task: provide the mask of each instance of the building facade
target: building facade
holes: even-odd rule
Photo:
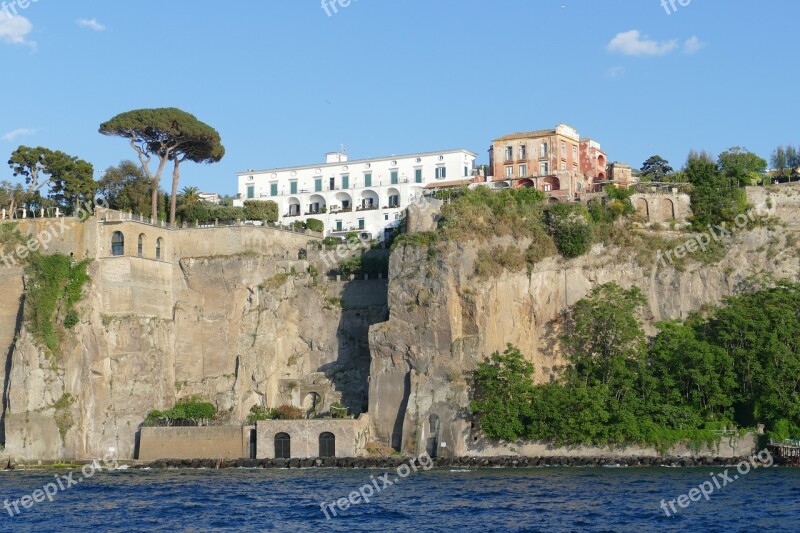
[[[574,200],[584,192],[592,192],[598,187],[599,183],[606,180],[607,173],[606,168],[607,158],[599,143],[591,139],[581,138],[575,128],[559,123],[554,129],[510,134],[494,140],[489,150],[490,160],[490,170],[493,175],[490,181],[503,182],[514,188],[533,187],[544,192],[552,198],[563,200]]]
[[[238,197],[234,205],[241,205],[247,200],[275,201],[279,207],[279,223],[285,225],[314,218],[323,221],[325,236],[344,237],[348,232],[355,231],[367,237],[382,240],[399,225],[403,210],[427,192],[441,186],[456,186],[471,183],[477,154],[466,150],[450,150],[350,161],[345,152],[328,153],[324,164],[311,165],[238,173]]]

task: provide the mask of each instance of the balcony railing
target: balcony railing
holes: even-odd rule
[[[370,206],[359,206],[357,207],[357,211],[367,211],[380,209],[378,205],[372,205]]]

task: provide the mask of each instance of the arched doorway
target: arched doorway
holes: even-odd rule
[[[329,432],[325,432],[319,435],[319,454],[320,458],[328,458],[335,457],[335,436]]]
[[[290,436],[286,433],[277,433],[274,439],[275,453],[275,458],[280,459],[287,459],[291,458],[290,442],[291,440]]]
[[[315,392],[309,392],[304,398],[302,404],[302,408],[308,418],[313,418],[316,413],[317,413],[321,398],[319,394]]]

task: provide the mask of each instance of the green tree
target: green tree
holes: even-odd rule
[[[244,202],[244,215],[247,220],[258,220],[268,222],[275,222],[278,220],[279,210],[277,203],[270,201],[248,200]]]
[[[157,219],[158,211],[157,198],[163,171],[169,161],[173,161],[173,176],[170,200],[170,222],[175,223],[177,204],[177,197],[181,163],[187,160],[198,163],[212,163],[221,160],[225,152],[218,132],[192,115],[176,108],[158,108],[156,109],[140,109],[120,114],[100,126],[100,133],[128,139],[131,146],[137,153],[145,173],[152,182],[151,210],[153,219]],[[157,157],[158,165],[154,174],[148,165],[153,157]]]
[[[488,437],[512,442],[517,440],[527,433],[527,426],[533,415],[531,407],[534,394],[532,378],[534,371],[533,364],[525,360],[521,352],[509,343],[502,355],[497,351],[492,354],[489,361],[480,362],[474,375],[475,383],[475,398],[470,405],[471,412],[478,417],[481,429]]]
[[[644,162],[640,170],[641,171],[640,180],[646,182],[657,182],[664,181],[667,176],[673,172],[673,168],[669,164],[669,162],[658,155],[653,155]]]
[[[735,178],[720,171],[715,161],[705,152],[700,153],[692,151],[689,155],[684,171],[692,187],[690,194],[691,204],[693,214],[691,220],[694,227],[699,230],[703,230],[709,225],[732,220],[746,209],[746,196]]]
[[[23,176],[29,187],[25,194],[25,201],[28,205],[35,204],[44,207],[40,197],[40,189],[49,184],[49,197],[53,202],[49,205],[57,205],[67,212],[71,212],[76,206],[93,200],[97,185],[93,178],[93,167],[90,163],[60,151],[55,151],[42,147],[35,148],[20,146],[12,155],[8,163],[15,177]]]
[[[787,174],[788,163],[786,151],[783,146],[778,146],[773,153],[771,157],[771,164],[773,169],[777,171],[778,178],[784,178]]]
[[[637,373],[643,363],[646,350],[646,337],[642,328],[640,315],[647,302],[643,293],[636,287],[625,290],[615,283],[608,283],[594,288],[587,297],[577,302],[572,311],[572,329],[564,339],[567,350],[567,358],[571,366],[566,374],[567,383],[584,386],[603,385],[610,387],[613,395],[619,401],[636,386]]]
[[[739,185],[753,185],[761,183],[765,172],[767,168],[767,161],[744,148],[738,147],[731,147],[719,155],[717,164],[720,171],[732,181],[735,181]]]
[[[132,161],[127,160],[121,162],[116,166],[112,166],[105,170],[104,174],[99,183],[98,192],[106,201],[109,208],[122,211],[128,211],[142,215],[149,214],[152,182],[146,176],[141,167]]]
[[[592,232],[589,220],[589,213],[583,206],[560,203],[549,207],[546,213],[549,228],[559,252],[566,258],[573,258],[585,254],[590,250],[592,239]]]
[[[181,202],[185,205],[192,205],[196,203],[200,202],[200,190],[196,187],[184,187],[179,196]]]

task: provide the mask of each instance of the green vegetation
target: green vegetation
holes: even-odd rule
[[[321,233],[324,232],[324,224],[321,220],[313,218],[307,218],[305,225],[308,230]]]
[[[244,219],[268,222],[277,222],[279,215],[279,208],[276,202],[270,201],[266,201],[246,200],[244,203]]]
[[[86,271],[89,261],[77,262],[70,258],[59,254],[46,256],[36,253],[31,255],[26,270],[28,278],[24,312],[26,323],[35,339],[43,344],[53,355],[60,354],[59,345],[62,334],[58,327],[59,319],[64,327],[70,328],[77,324],[79,317],[73,307],[81,299],[83,286],[90,279]]]
[[[565,204],[559,203],[549,207],[546,213],[546,217],[550,231],[555,241],[556,248],[566,258],[578,257],[588,252],[591,248],[592,234],[588,212],[582,205]]]
[[[376,251],[368,251],[364,254],[340,261],[337,267],[339,274],[343,276],[348,276],[352,275],[361,276],[365,274],[372,275],[382,274],[388,277],[389,256],[382,251],[374,250]]]
[[[296,407],[289,405],[280,405],[276,410],[276,419],[283,420],[297,420],[302,419],[304,414],[301,408]]]
[[[693,446],[717,442],[726,429],[764,424],[772,438],[800,438],[800,284],[780,281],[775,286],[729,298],[724,307],[691,318],[685,322],[671,321],[658,323],[659,333],[648,341],[641,326],[641,313],[645,300],[639,288],[626,290],[614,284],[601,285],[575,305],[564,341],[567,364],[556,383],[532,385],[533,367],[513,345],[480,364],[475,373],[475,399],[470,406],[487,436],[508,441],[527,439],[570,445],[579,444],[602,445],[645,444],[664,450],[679,441],[687,441]]]
[[[278,414],[276,409],[272,408],[265,407],[258,405],[253,405],[250,410],[250,414],[248,415],[247,420],[251,425],[258,421],[273,420],[278,418]]]
[[[731,221],[739,214],[744,212],[747,206],[745,191],[738,185],[741,178],[738,170],[732,167],[728,168],[722,167],[712,160],[709,154],[693,152],[689,155],[684,172],[689,182],[692,186],[690,193],[693,216],[691,218],[693,228],[699,231],[705,231],[708,225],[714,225],[726,221]]]
[[[212,403],[206,402],[196,396],[179,400],[173,408],[165,411],[155,410],[151,411],[147,416],[144,422],[145,426],[170,426],[178,424],[181,425],[207,425],[210,420],[216,415],[216,408]]]
[[[348,408],[344,406],[341,402],[337,401],[331,404],[330,409],[331,417],[337,419],[342,419],[347,418],[349,413]]]

